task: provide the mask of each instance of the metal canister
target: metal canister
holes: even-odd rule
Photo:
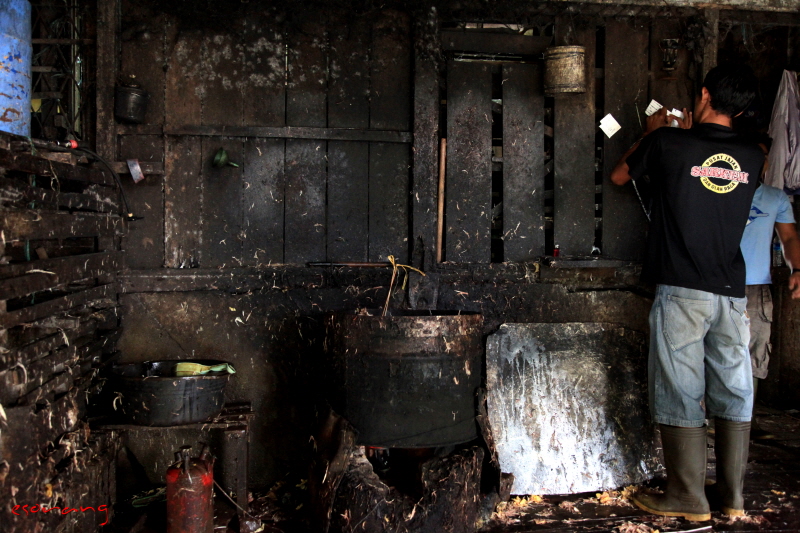
[[[544,52],[545,65],[544,88],[545,94],[550,95],[565,93],[586,93],[585,58],[585,46],[558,46],[549,48]]]
[[[176,462],[167,470],[166,479],[167,514],[167,533],[213,533],[214,529],[213,496],[213,461],[206,446],[204,446],[199,457],[191,458],[191,446],[184,446],[176,455]]]

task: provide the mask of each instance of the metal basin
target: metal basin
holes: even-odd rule
[[[359,443],[374,446],[401,448],[432,447],[463,443],[476,438],[475,407],[475,391],[481,383],[483,365],[482,318],[480,314],[445,311],[403,312],[384,317],[376,310],[372,316],[352,313],[335,313],[326,318],[327,359],[331,364],[331,381],[330,402],[359,432]]]
[[[224,389],[229,377],[228,372],[214,372],[206,375],[179,377],[175,377],[175,365],[181,361],[155,361],[118,365],[113,368],[112,390],[115,394],[115,403],[116,411],[126,422],[137,425],[154,426],[170,426],[203,422],[216,416],[221,412],[224,402]],[[211,366],[223,363],[223,361],[193,360],[198,363]]]

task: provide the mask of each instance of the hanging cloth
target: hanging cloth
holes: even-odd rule
[[[789,194],[800,194],[800,104],[798,98],[799,94],[797,76],[795,72],[784,70],[773,108],[768,133],[772,140],[772,144],[768,158],[769,164],[765,178],[765,183],[784,190]]]

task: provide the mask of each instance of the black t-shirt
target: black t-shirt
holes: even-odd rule
[[[740,249],[740,243],[764,159],[763,153],[756,145],[743,140],[729,128],[718,124],[696,124],[691,130],[663,127],[648,135],[627,161],[631,177],[635,179],[647,174],[650,178],[653,196],[647,258],[642,277],[647,282],[677,286],[735,297],[745,297],[745,264]]]

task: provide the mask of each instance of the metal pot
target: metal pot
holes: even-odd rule
[[[359,431],[358,442],[366,445],[395,448],[419,448],[443,446],[467,442],[477,437],[475,417],[475,392],[481,383],[483,363],[482,318],[480,314],[451,311],[396,312],[387,317],[376,311],[372,316],[352,313],[338,313],[328,316],[326,322],[327,347],[333,386],[329,394],[332,406]]]
[[[175,377],[175,365],[183,361],[155,361],[118,365],[113,368],[112,373],[111,387],[115,397],[113,401],[115,409],[130,424],[150,426],[169,426],[202,422],[217,416],[222,410],[224,403],[224,388],[229,378],[228,372],[215,372],[204,375],[179,377]],[[224,361],[192,360],[194,362],[210,366],[224,363]]]

